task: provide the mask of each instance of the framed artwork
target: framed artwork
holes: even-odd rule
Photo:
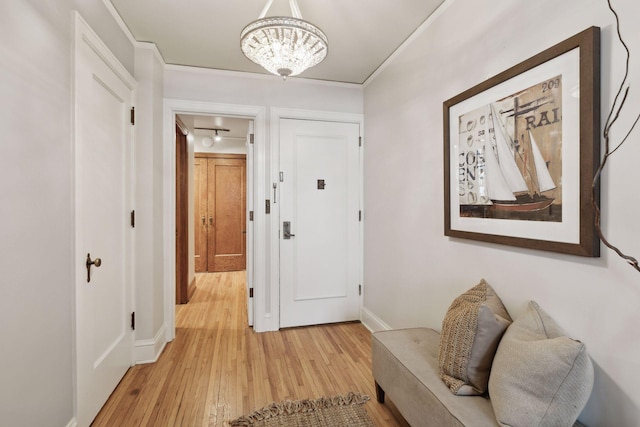
[[[455,237],[590,257],[599,256],[599,242],[594,227],[594,212],[591,205],[592,182],[600,158],[600,43],[599,28],[591,27],[444,102],[444,128],[445,236]]]

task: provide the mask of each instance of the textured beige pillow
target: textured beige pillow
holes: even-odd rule
[[[486,392],[491,367],[495,352],[501,337],[511,322],[511,318],[497,295],[483,278],[480,283],[455,299],[447,312],[443,321],[439,347],[439,358],[440,376],[453,393],[459,395],[480,395]]]
[[[516,319],[506,332],[499,345],[494,361],[489,382],[489,391],[496,418],[501,426],[523,426],[528,425],[556,427],[573,425],[588,400],[593,384],[593,366],[583,344],[568,337],[552,318],[541,309],[536,302],[531,301],[525,313]]]

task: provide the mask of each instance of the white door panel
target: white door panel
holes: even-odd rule
[[[284,178],[281,187],[280,226],[281,252],[280,261],[281,283],[280,326],[285,327],[355,320],[359,318],[360,300],[359,234],[360,230],[358,217],[360,196],[359,147],[359,126],[355,124],[282,119],[280,123],[280,164]],[[287,240],[281,227],[285,221],[290,223],[290,231],[294,236]]]
[[[76,361],[77,369],[78,426],[88,426],[132,363],[133,338],[129,320],[132,308],[129,256],[131,230],[127,222],[131,192],[132,131],[127,119],[133,102],[133,79],[123,79],[98,51],[100,46],[80,20],[77,28],[75,100],[76,202]],[[103,264],[91,267],[89,282],[85,261],[89,253],[92,260],[100,258]]]

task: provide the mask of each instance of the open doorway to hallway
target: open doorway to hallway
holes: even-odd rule
[[[236,271],[244,273],[251,268],[252,253],[247,254],[253,247],[248,241],[250,213],[247,209],[251,187],[249,180],[251,173],[247,166],[252,164],[250,141],[253,123],[250,118],[187,114],[177,114],[176,120],[181,132],[187,135],[184,147],[177,145],[176,160],[176,248],[185,247],[182,253],[176,252],[176,274],[180,272],[181,263],[186,270],[182,277],[176,276],[176,303],[187,303],[196,287],[196,274],[211,272]],[[180,285],[182,279],[187,291],[181,290]],[[184,233],[180,234],[180,223],[182,219]],[[248,307],[252,301],[248,298]],[[176,141],[181,136],[177,134]]]

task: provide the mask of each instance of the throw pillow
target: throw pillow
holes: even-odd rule
[[[502,302],[488,283],[483,278],[480,283],[455,299],[448,310],[443,321],[439,347],[439,357],[440,377],[455,395],[483,395],[487,390],[490,370],[497,346],[503,334],[512,321]]]
[[[568,337],[554,320],[532,300],[525,313],[516,319],[506,332],[497,350],[493,365],[489,382],[489,391],[496,418],[501,426],[572,426],[587,402],[593,385],[593,367],[584,344]]]

